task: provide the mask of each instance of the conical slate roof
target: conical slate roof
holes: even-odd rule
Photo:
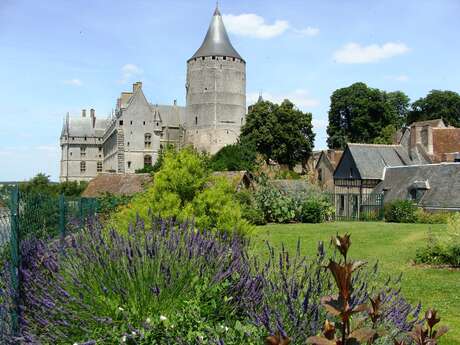
[[[213,56],[223,56],[234,57],[243,60],[241,57],[232,45],[226,31],[222,18],[221,14],[217,6],[215,11],[205,38],[201,46],[192,57],[191,59],[200,57]]]

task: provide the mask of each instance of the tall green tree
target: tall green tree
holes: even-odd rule
[[[410,109],[410,99],[404,92],[400,91],[395,91],[393,92],[384,92],[385,100],[388,106],[390,125],[396,128],[400,128],[406,124],[408,116]]]
[[[460,127],[460,96],[457,92],[449,91],[433,90],[425,97],[419,99],[412,104],[412,109],[408,116],[408,124],[414,122],[442,118],[446,124],[451,125],[456,127]]]
[[[403,92],[399,91],[387,93],[376,88],[369,88],[365,83],[359,82],[347,87],[336,90],[331,97],[331,104],[329,112],[329,124],[327,129],[328,137],[327,141],[330,148],[343,149],[347,142],[366,143],[371,143],[381,136],[383,129],[391,125],[396,128],[400,128],[405,122],[409,106],[409,99]]]
[[[254,144],[257,151],[264,156],[266,160],[272,159],[281,164],[285,164],[292,168],[295,164],[308,159],[312,151],[315,135],[312,129],[312,114],[307,112],[303,112],[296,107],[291,101],[285,99],[280,105],[267,101],[261,100],[252,106],[250,111],[247,116],[245,125],[242,127],[241,140],[249,142]]]

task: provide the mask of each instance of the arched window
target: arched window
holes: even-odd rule
[[[152,139],[151,133],[145,133],[144,138],[145,147],[146,149],[150,149],[151,147],[151,137]]]
[[[195,125],[199,124],[198,123],[198,118],[196,115],[195,120]]]
[[[145,155],[144,158],[144,167],[151,166],[152,166],[152,159],[151,155]]]

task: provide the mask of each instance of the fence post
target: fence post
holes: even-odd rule
[[[21,286],[20,277],[20,267],[21,259],[20,254],[20,237],[19,214],[19,186],[16,184],[11,193],[11,203],[10,207],[11,225],[10,243],[11,257],[11,285],[13,292],[13,307],[11,312],[12,330],[14,336],[19,336],[19,322],[20,300],[20,290]]]
[[[83,199],[81,196],[79,199],[79,215],[80,225],[80,229],[84,228],[83,227]]]
[[[66,228],[65,224],[66,214],[65,199],[64,194],[60,194],[59,199],[59,231],[61,239],[61,250],[63,250],[66,233]]]

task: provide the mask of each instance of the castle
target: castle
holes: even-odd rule
[[[132,173],[154,163],[161,149],[167,145],[178,147],[185,145],[192,145],[198,150],[214,154],[222,147],[236,142],[245,119],[246,109],[246,62],[233,47],[227,34],[219,9],[216,7],[208,30],[202,45],[187,62],[186,89],[186,106],[168,105],[151,104],[144,95],[141,82],[134,83],[131,92],[122,92],[117,100],[115,112],[109,119],[98,119],[93,108],[88,115],[84,109],[80,117],[66,115],[60,139],[61,151],[60,181],[89,181],[101,172]]]

